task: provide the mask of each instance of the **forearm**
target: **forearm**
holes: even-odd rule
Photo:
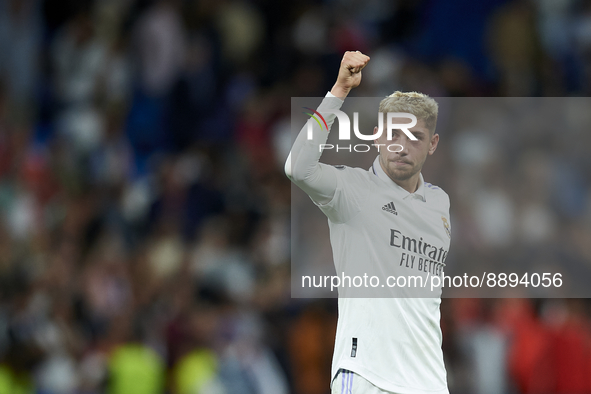
[[[336,82],[331,91],[323,101],[317,111],[322,114],[327,124],[327,130],[311,122],[313,133],[312,138],[308,141],[307,125],[300,131],[285,165],[285,172],[292,181],[301,188],[315,201],[322,204],[330,201],[334,195],[337,185],[337,178],[334,167],[319,163],[321,152],[320,145],[326,143],[329,131],[335,119],[335,114],[322,111],[340,109],[344,99],[352,89],[359,85],[361,78],[361,71],[368,63],[369,57],[358,51],[354,52],[348,51],[344,55],[340,65]]]
[[[325,203],[331,200],[333,196],[337,185],[333,167],[320,163],[319,160],[322,153],[320,149],[321,145],[326,143],[330,129],[334,123],[335,115],[324,111],[331,109],[339,109],[344,101],[328,93],[327,96],[318,108],[317,111],[322,114],[328,125],[328,131],[324,127],[320,127],[314,122],[312,122],[312,139],[308,140],[308,124],[304,125],[297,137],[285,165],[285,172],[292,181],[309,195],[315,201],[319,203]]]
[[[351,90],[351,88],[342,85],[337,82],[332,88],[330,92],[332,95],[343,100],[346,98]]]

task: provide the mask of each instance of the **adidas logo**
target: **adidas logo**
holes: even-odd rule
[[[387,211],[396,215],[398,215],[397,211],[396,210],[395,206],[393,202],[390,202],[382,207],[382,211],[383,210]]]

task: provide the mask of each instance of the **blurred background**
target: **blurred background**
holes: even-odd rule
[[[360,50],[372,57],[356,96],[384,96],[396,89],[421,91],[434,96],[588,96],[591,92],[591,0],[365,0],[338,0],[283,2],[268,0],[0,0],[0,394],[168,394],[327,394],[336,321],[336,300],[291,299],[290,292],[290,184],[281,170],[290,146],[290,97],[322,96],[331,88],[344,50]],[[450,193],[454,239],[448,264],[465,263],[475,256],[495,262],[510,256],[591,265],[591,157],[585,149],[591,145],[589,129],[554,130],[565,138],[545,138],[536,134],[536,118],[529,118],[527,131],[516,127],[513,149],[503,149],[501,135],[448,128],[425,178]],[[451,393],[591,393],[591,303],[586,299],[488,299],[456,298],[442,301],[442,330]],[[446,176],[446,170],[487,181],[468,191],[458,177]],[[578,117],[589,116],[590,110],[576,107]]]

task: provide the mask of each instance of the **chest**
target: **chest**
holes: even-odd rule
[[[373,239],[381,239],[389,243],[411,248],[423,250],[428,245],[448,250],[450,242],[451,232],[448,209],[435,201],[425,201],[413,195],[403,198],[398,197],[394,193],[383,192],[371,194],[356,219],[358,222],[354,224]]]

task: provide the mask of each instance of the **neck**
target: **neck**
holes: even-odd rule
[[[405,180],[398,180],[392,179],[394,182],[404,189],[410,193],[414,193],[417,189],[418,190],[419,179],[419,174],[417,173],[410,178]]]

